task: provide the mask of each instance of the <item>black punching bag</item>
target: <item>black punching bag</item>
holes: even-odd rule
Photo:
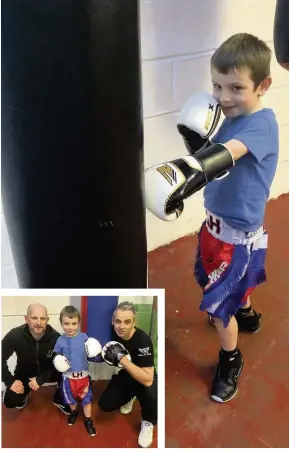
[[[139,0],[2,0],[2,199],[4,212],[19,284],[23,288],[147,288],[147,256],[143,191],[143,143],[139,22]]]
[[[274,23],[274,47],[277,60],[280,65],[285,69],[289,70],[289,0],[277,0],[276,5]]]

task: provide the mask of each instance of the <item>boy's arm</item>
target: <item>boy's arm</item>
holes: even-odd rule
[[[241,130],[236,133],[231,140],[230,140],[223,144],[228,148],[235,161],[248,153],[250,153],[257,161],[259,163],[267,156],[269,152],[272,152],[272,144],[274,148],[274,137],[277,132],[277,123],[275,128],[274,122],[272,122],[267,118],[255,116],[253,115],[250,122]],[[276,153],[278,150],[278,138],[276,138]]]
[[[235,161],[239,159],[250,151],[248,149],[241,141],[234,139],[233,139],[223,144],[229,149],[229,150]]]
[[[60,344],[61,340],[61,336],[59,336],[55,344],[53,351],[54,354],[62,354],[62,350],[61,343]]]

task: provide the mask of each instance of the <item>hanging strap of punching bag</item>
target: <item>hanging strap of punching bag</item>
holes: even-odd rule
[[[277,61],[284,69],[289,70],[289,0],[277,0],[276,4],[274,24],[274,47]]]

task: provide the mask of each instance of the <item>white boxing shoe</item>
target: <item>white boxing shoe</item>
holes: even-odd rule
[[[147,448],[150,447],[153,441],[153,431],[154,427],[153,424],[147,421],[143,420],[141,426],[141,428],[138,439],[138,445],[143,448]]]
[[[136,399],[136,397],[133,397],[130,401],[121,407],[120,410],[121,414],[122,414],[126,415],[131,413],[133,406],[134,402]]]

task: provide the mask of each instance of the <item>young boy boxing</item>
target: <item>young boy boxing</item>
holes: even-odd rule
[[[244,360],[238,345],[238,328],[249,333],[257,332],[260,327],[260,316],[251,307],[250,294],[256,286],[266,280],[264,265],[267,245],[267,235],[263,223],[265,209],[278,161],[278,127],[273,110],[262,107],[262,98],[271,85],[270,68],[271,52],[265,42],[250,34],[240,33],[230,37],[213,53],[211,60],[211,73],[213,89],[213,96],[203,93],[193,96],[185,105],[180,115],[178,127],[190,156],[178,159],[149,168],[145,175],[147,208],[164,221],[174,219],[180,215],[184,207],[184,200],[205,186],[204,201],[206,218],[199,231],[199,243],[195,264],[195,276],[204,293],[199,309],[207,312],[218,333],[220,344],[219,362],[210,397],[218,402],[227,402],[236,395]],[[225,118],[218,131],[210,142],[209,137],[215,131],[221,110]]]
[[[80,314],[78,310],[72,306],[67,306],[60,312],[60,322],[65,334],[59,337],[54,348],[55,355],[53,359],[54,365],[59,372],[63,372],[61,390],[63,398],[66,404],[70,405],[71,413],[68,418],[68,425],[74,425],[78,416],[77,399],[81,399],[81,404],[83,408],[85,419],[84,423],[87,431],[90,436],[94,436],[96,432],[91,415],[92,392],[90,379],[88,371],[88,362],[87,357],[92,358],[101,353],[101,345],[96,339],[88,337],[85,333],[79,332],[80,320]]]

